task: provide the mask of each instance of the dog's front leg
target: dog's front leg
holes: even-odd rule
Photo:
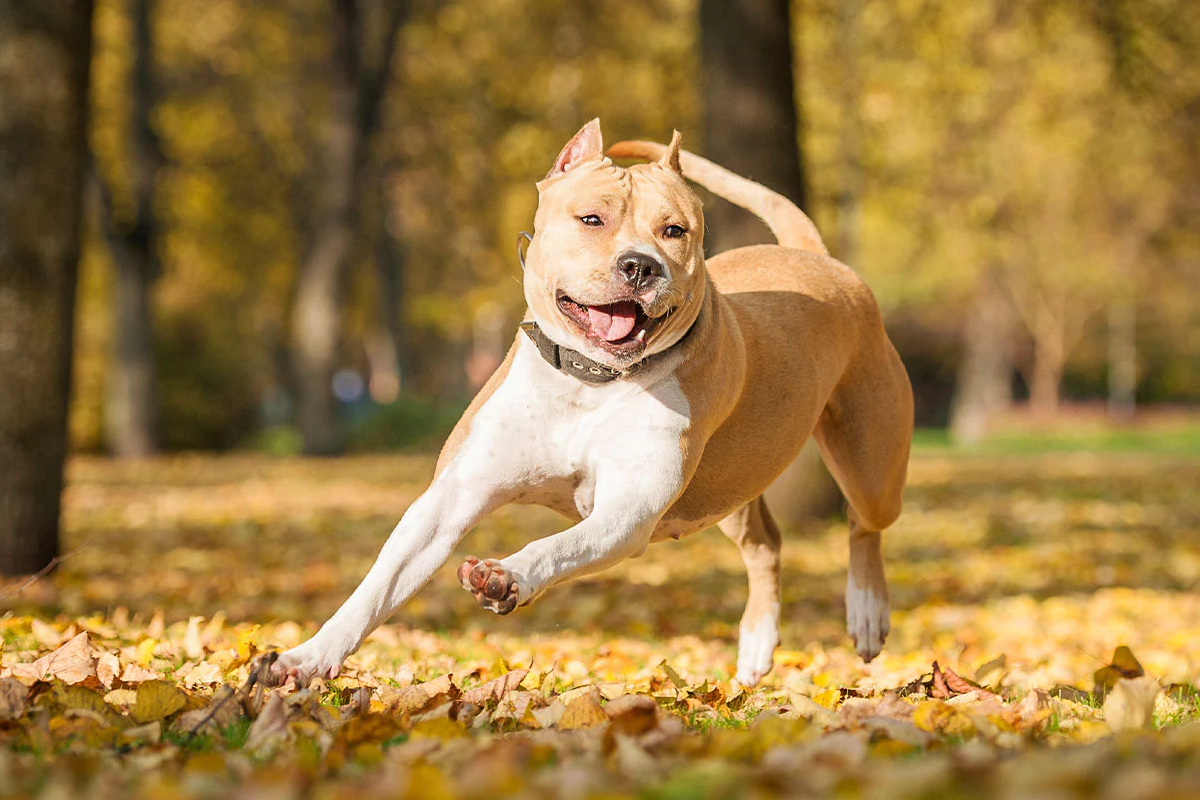
[[[349,598],[309,641],[282,654],[272,669],[278,680],[294,677],[302,687],[314,676],[335,677],[346,657],[357,650],[368,634],[425,584],[438,568],[444,564],[456,544],[481,517],[507,501],[509,493],[504,485],[463,469],[455,462],[413,503],[393,531],[367,575]]]
[[[593,511],[588,517],[569,529],[533,542],[508,558],[480,560],[469,556],[457,573],[464,588],[471,592],[482,606],[502,615],[532,601],[553,585],[574,577],[599,571],[625,558],[640,554],[648,544],[653,530],[682,487],[680,463],[668,463],[661,465],[647,465],[635,475],[625,474],[607,479],[602,473],[597,483]]]

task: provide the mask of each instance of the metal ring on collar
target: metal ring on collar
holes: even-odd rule
[[[528,245],[532,243],[532,235],[525,231],[521,231],[518,235],[517,244],[517,251],[520,264],[524,271],[526,264],[526,254],[528,249]],[[527,244],[522,248],[522,240]]]

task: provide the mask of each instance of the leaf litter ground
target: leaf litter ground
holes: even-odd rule
[[[414,456],[309,462],[198,456],[129,464],[83,459],[71,464],[65,514],[67,558],[56,573],[0,600],[0,798],[149,796],[398,797],[1077,797],[1200,798],[1200,600],[1193,590],[1200,575],[1200,457],[1096,454],[976,457],[928,451],[914,457],[905,515],[884,539],[894,607],[893,630],[883,655],[867,666],[853,654],[842,627],[845,525],[832,523],[789,531],[785,546],[783,645],[773,673],[754,690],[731,682],[745,578],[735,548],[714,531],[662,546],[599,576],[555,589],[535,606],[499,619],[478,608],[452,577],[462,555],[501,556],[560,526],[555,515],[528,509],[505,510],[474,531],[419,597],[369,640],[338,679],[305,689],[268,689],[256,680],[272,649],[303,641],[364,573],[395,520],[428,479],[432,461]]]

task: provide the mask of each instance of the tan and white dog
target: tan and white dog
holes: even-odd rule
[[[889,606],[879,534],[899,516],[913,422],[911,387],[870,290],[854,272],[830,257],[810,219],[783,197],[680,149],[677,132],[670,145],[626,141],[608,151],[614,157],[658,159],[623,169],[604,156],[599,120],[591,121],[566,145],[543,182],[525,265],[526,320],[504,362],[476,397],[443,448],[431,487],[406,511],[361,585],[311,640],[281,655],[274,667],[276,678],[334,676],[371,631],[425,584],[478,519],[506,503],[537,503],[556,509],[576,523],[503,559],[467,559],[457,575],[483,607],[502,614],[534,601],[554,585],[642,553],[650,542],[686,535],[716,524],[741,550],[749,578],[749,598],[740,626],[737,679],[753,685],[771,669],[780,616],[780,533],[761,496],[812,435],[849,503],[850,551],[846,599],[848,630],[864,660],[878,655],[889,629]],[[780,244],[737,249],[704,261],[702,206],[684,176],[763,218]]]

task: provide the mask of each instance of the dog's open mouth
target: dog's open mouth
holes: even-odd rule
[[[559,309],[580,328],[589,339],[614,354],[625,355],[635,354],[645,347],[647,337],[658,320],[649,316],[637,300],[630,299],[602,305],[586,305],[578,302],[561,292],[557,301]]]

